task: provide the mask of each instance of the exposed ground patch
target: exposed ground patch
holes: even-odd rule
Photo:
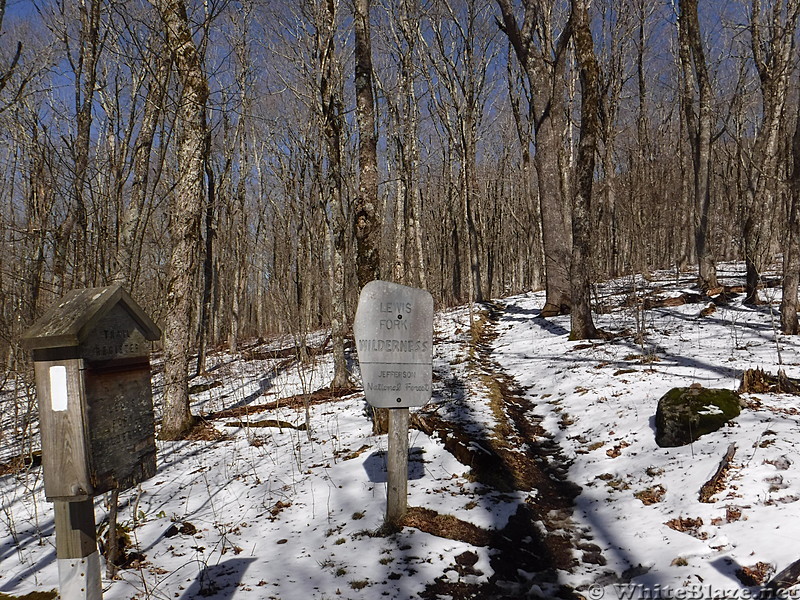
[[[433,511],[412,510],[407,524],[431,533],[495,549],[490,561],[495,574],[484,584],[453,582],[444,577],[429,585],[422,597],[432,599],[441,597],[493,599],[518,598],[536,584],[557,597],[576,598],[574,591],[558,585],[557,570],[573,570],[582,555],[584,562],[604,564],[598,547],[588,542],[585,532],[576,532],[572,517],[575,498],[581,489],[567,479],[569,463],[533,413],[535,406],[516,382],[493,358],[493,342],[497,336],[495,326],[505,309],[501,304],[488,303],[475,323],[470,358],[470,369],[484,387],[496,424],[476,440],[474,423],[442,418],[434,413],[419,413],[411,425],[441,440],[447,450],[463,464],[471,468],[470,476],[487,487],[501,492],[522,491],[533,492],[502,529],[478,533],[470,526],[453,518],[444,518]]]

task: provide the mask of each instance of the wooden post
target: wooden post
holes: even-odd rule
[[[387,498],[386,525],[392,528],[398,527],[407,509],[408,454],[409,408],[390,408],[389,413],[388,449],[387,464]]]
[[[97,547],[93,499],[71,502],[65,501],[54,501],[57,559],[59,576],[60,598],[67,600],[102,600],[102,588],[99,553]]]

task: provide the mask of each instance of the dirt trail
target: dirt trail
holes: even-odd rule
[[[539,586],[548,597],[578,598],[574,591],[558,584],[557,570],[572,570],[580,562],[605,564],[599,548],[591,543],[585,531],[578,531],[572,519],[575,498],[581,489],[567,479],[569,463],[556,443],[533,414],[534,405],[517,383],[493,358],[493,343],[497,336],[496,327],[505,307],[497,303],[485,304],[481,320],[476,323],[472,361],[486,392],[496,423],[495,427],[478,440],[483,452],[475,448],[474,424],[443,419],[435,414],[424,414],[413,425],[442,440],[446,449],[463,464],[470,466],[476,480],[497,491],[535,491],[501,530],[487,531],[485,538],[473,535],[464,540],[474,544],[494,548],[491,564],[494,574],[487,583],[480,585],[453,582],[444,577],[428,587],[422,598],[434,599],[445,595],[457,599],[506,599],[526,597],[533,586]],[[408,524],[438,535],[460,539],[459,534],[470,529],[457,519],[438,520],[427,511],[411,509]],[[464,566],[456,564],[454,568],[460,573]]]

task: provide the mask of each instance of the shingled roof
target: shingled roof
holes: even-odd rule
[[[139,326],[143,335],[147,340],[156,341],[162,336],[159,328],[119,284],[105,287],[76,289],[66,294],[60,301],[56,303],[26,331],[22,338],[23,345],[29,349],[36,349],[78,346],[87,338],[98,322],[116,305],[120,304]]]

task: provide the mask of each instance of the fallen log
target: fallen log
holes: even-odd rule
[[[332,388],[326,387],[307,394],[300,394],[278,399],[265,404],[257,404],[241,406],[203,415],[203,418],[210,421],[225,418],[239,417],[251,415],[278,408],[304,408],[306,404],[313,405],[332,401],[359,392],[361,388]]]
[[[275,428],[284,429],[282,428],[293,429],[303,431],[307,430],[307,423],[301,423],[297,425],[287,421],[272,419],[266,419],[268,420],[248,421],[242,421],[242,420],[225,423],[225,427],[234,427],[252,428],[254,427]]]
[[[310,346],[293,346],[285,348],[271,350],[259,349],[253,349],[242,352],[242,356],[245,361],[262,360],[291,359],[297,358],[304,351],[310,356],[316,356],[324,353],[331,339],[330,335],[324,339],[320,345],[316,347]]]
[[[789,394],[800,395],[800,380],[793,379],[788,377],[783,369],[779,370],[777,376],[768,373],[759,368],[747,370],[743,373],[739,391],[743,393],[785,393]]]
[[[726,453],[722,459],[714,475],[701,487],[699,495],[699,501],[703,503],[713,503],[712,496],[723,489],[723,480],[729,468],[736,451],[736,444],[732,442],[729,446]]]

